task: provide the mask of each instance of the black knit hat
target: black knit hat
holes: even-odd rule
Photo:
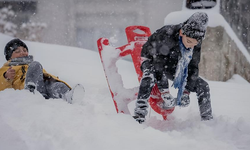
[[[181,29],[182,29],[183,34],[187,36],[188,37],[193,38],[199,41],[202,41],[200,40],[204,39],[207,26],[208,22],[208,15],[206,13],[202,12],[195,12],[190,18],[184,22]]]
[[[24,42],[19,39],[14,39],[10,41],[6,44],[4,51],[4,54],[7,61],[11,58],[12,54],[17,48],[21,46],[27,49],[28,52],[28,48]]]

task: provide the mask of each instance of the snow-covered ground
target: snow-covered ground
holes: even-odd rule
[[[34,55],[34,59],[41,62],[46,70],[50,73],[56,75],[73,86],[80,82],[86,89],[83,105],[69,104],[61,99],[53,99],[45,100],[39,93],[33,94],[24,90],[18,90],[8,89],[0,92],[0,150],[97,150],[158,150],[162,149],[181,150],[214,150],[218,149],[223,150],[250,150],[250,113],[249,109],[250,105],[250,84],[239,76],[235,75],[232,79],[227,82],[220,82],[208,81],[211,89],[211,95],[214,120],[204,122],[200,121],[199,113],[196,95],[192,92],[190,106],[186,108],[176,108],[174,112],[169,116],[169,120],[164,121],[151,110],[150,114],[144,124],[139,124],[129,115],[121,114],[117,114],[109,91],[100,59],[98,53],[83,49],[38,43],[30,42],[26,41],[31,55]],[[132,62],[122,61],[118,61],[119,71],[123,77],[125,86],[131,88],[138,85]],[[2,50],[0,57],[0,65],[5,62],[3,51],[5,44],[13,38],[0,34],[0,46]],[[134,102],[129,105],[130,110],[134,110]],[[174,96],[178,92],[174,89],[170,89]]]

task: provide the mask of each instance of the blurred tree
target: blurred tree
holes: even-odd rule
[[[44,23],[38,23],[32,22],[24,23],[24,22],[20,24],[19,22],[15,22],[12,20],[15,20],[16,16],[17,16],[15,12],[13,11],[12,6],[6,6],[8,7],[4,7],[0,8],[0,32],[4,34],[23,39],[33,41],[41,41],[41,35],[43,30],[46,29],[47,25]]]
[[[16,32],[17,25],[12,22],[10,18],[13,18],[15,15],[14,11],[10,8],[12,7],[10,6],[2,8],[0,10],[0,32],[4,34],[12,36],[16,36],[17,30]]]
[[[26,40],[35,41],[41,41],[41,36],[42,32],[46,27],[47,29],[47,24],[43,23],[40,23],[30,22],[28,23],[23,23],[20,28],[21,29],[20,32],[20,37],[21,37]]]

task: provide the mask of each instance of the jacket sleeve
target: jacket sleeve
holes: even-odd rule
[[[199,74],[199,66],[201,51],[201,44],[197,45],[194,49],[192,60],[191,60],[189,65],[188,68],[188,73],[187,82],[186,89],[191,90],[189,91],[193,91],[196,83],[197,78],[198,80]]]
[[[141,66],[141,70],[144,71],[146,69],[148,69],[152,67],[152,64],[153,56],[151,56],[149,52],[151,49],[150,42],[149,44],[148,42],[144,44],[141,52],[141,61],[142,59]]]
[[[4,74],[7,70],[9,68],[3,67],[1,68],[0,69],[0,91],[5,90],[7,88],[11,88],[12,86],[12,81],[8,80],[5,78],[4,79]]]
[[[156,56],[157,51],[156,42],[159,42],[164,39],[161,39],[162,36],[160,35],[163,34],[167,31],[164,30],[166,30],[166,26],[165,26],[160,29],[159,29],[150,36],[147,42],[143,45],[141,53],[142,63],[141,68],[142,72],[143,70],[151,68],[152,66],[153,58],[155,54]]]

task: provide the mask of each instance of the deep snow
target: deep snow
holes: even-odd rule
[[[223,150],[250,149],[250,113],[249,109],[250,105],[250,84],[239,76],[235,75],[232,79],[227,82],[221,82],[207,81],[210,85],[214,120],[204,122],[200,121],[199,113],[196,95],[192,93],[190,106],[186,108],[176,108],[167,121],[163,121],[160,116],[151,111],[145,123],[140,125],[129,115],[117,114],[107,85],[105,76],[99,56],[97,52],[77,48],[31,42],[25,41],[29,48],[30,54],[34,55],[34,59],[41,62],[48,72],[58,76],[73,86],[77,83],[81,83],[86,89],[83,105],[71,105],[61,99],[53,99],[45,100],[39,93],[33,94],[24,90],[18,90],[8,89],[0,92],[0,150],[80,150],[84,149],[97,150],[126,150],[130,149],[149,150],[156,149],[189,150],[211,150],[218,149]],[[119,71],[122,75],[125,86],[131,88],[139,85],[131,62],[121,60],[118,61]],[[2,49],[11,38],[0,34],[0,45]],[[3,53],[0,57],[0,64],[4,64],[5,60]],[[129,108],[132,112],[134,108],[134,102],[129,103]],[[170,89],[174,96],[177,93],[175,89]]]

